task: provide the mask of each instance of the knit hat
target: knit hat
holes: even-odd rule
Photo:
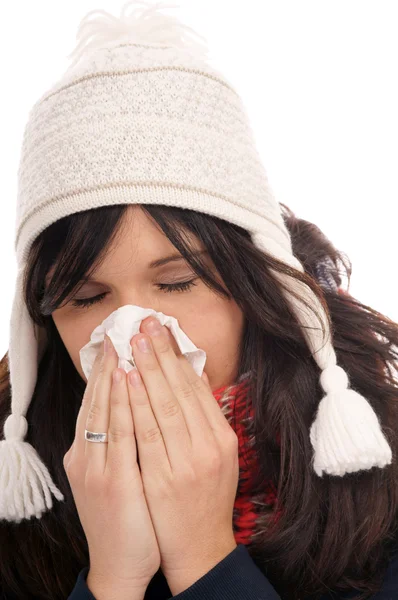
[[[304,267],[293,254],[290,234],[284,223],[280,204],[275,198],[256,147],[247,113],[235,88],[223,75],[209,64],[206,46],[198,34],[175,18],[160,12],[159,8],[173,8],[179,5],[130,1],[124,4],[119,18],[101,10],[91,11],[82,19],[77,36],[78,44],[70,57],[75,58],[60,80],[36,102],[30,112],[24,133],[18,177],[15,246],[18,269],[10,322],[9,361],[11,392],[11,412],[4,424],[4,440],[0,442],[0,519],[16,521],[33,516],[40,518],[52,505],[52,495],[59,500],[65,499],[35,449],[25,439],[28,426],[26,416],[37,379],[38,365],[46,346],[45,330],[32,322],[23,298],[23,280],[26,264],[33,241],[47,227],[65,216],[106,205],[151,203],[191,209],[223,219],[248,230],[255,246],[303,273]],[[392,454],[377,417],[367,400],[350,387],[347,373],[337,364],[327,317],[321,304],[308,286],[294,278],[274,271],[275,275],[303,330],[307,343],[320,370],[320,384],[325,392],[310,430],[314,473],[342,476],[346,473],[377,467],[383,468],[392,461]],[[327,335],[324,340],[315,311],[319,314]]]

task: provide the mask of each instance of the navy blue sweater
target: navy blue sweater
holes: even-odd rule
[[[224,559],[187,589],[173,597],[161,570],[153,577],[147,589],[144,600],[167,600],[172,597],[181,600],[282,600],[268,580],[257,566],[251,557],[245,545],[240,544]],[[381,591],[372,597],[372,600],[398,600],[398,554],[391,561]],[[96,600],[86,585],[86,578],[90,567],[85,567],[79,573],[76,584],[68,600]],[[358,592],[354,590],[345,594],[328,594],[323,596],[321,600],[336,600],[352,598]]]

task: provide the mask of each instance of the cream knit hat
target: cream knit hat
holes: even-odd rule
[[[82,21],[77,36],[79,43],[71,56],[76,58],[60,80],[36,102],[31,110],[25,129],[19,170],[15,244],[18,269],[10,326],[9,361],[12,396],[11,411],[4,425],[4,441],[0,441],[0,519],[12,521],[37,517],[52,507],[52,493],[59,501],[64,499],[35,449],[24,440],[28,426],[26,415],[36,385],[38,364],[45,348],[44,330],[32,323],[22,296],[24,270],[33,241],[49,225],[68,215],[105,205],[153,203],[191,209],[224,219],[248,230],[255,245],[303,273],[304,268],[292,252],[291,239],[257,151],[246,111],[237,92],[224,76],[208,64],[205,46],[194,31],[173,17],[161,13],[158,9],[179,7],[160,3],[126,2],[118,18],[102,10],[88,12]],[[317,475],[341,475],[359,470],[385,466],[392,462],[392,454],[377,417],[368,401],[350,387],[346,372],[337,363],[326,316],[317,298],[307,286],[293,278],[275,273],[283,286],[284,292],[303,328],[308,345],[321,371],[320,382],[325,393],[309,433],[314,452],[313,467]],[[322,339],[320,324],[305,302],[314,307],[324,321],[328,339]]]

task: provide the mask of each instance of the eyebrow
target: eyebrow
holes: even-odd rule
[[[181,260],[185,260],[183,256],[180,254],[173,254],[153,261],[149,264],[149,268],[157,268],[167,263]],[[192,253],[195,257],[204,254],[208,254],[207,250],[200,250],[202,251],[197,251]]]

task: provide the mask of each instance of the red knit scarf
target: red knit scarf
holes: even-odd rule
[[[254,474],[258,471],[259,467],[254,447],[253,420],[253,406],[246,408],[247,392],[249,388],[250,372],[241,376],[235,384],[223,386],[212,392],[218,402],[225,417],[238,436],[239,444],[239,482],[234,505],[233,518],[234,537],[237,543],[248,545],[255,537],[257,533],[263,535],[264,529],[270,521],[271,514],[274,523],[278,521],[281,513],[281,508],[274,512],[274,507],[276,503],[276,489],[272,482],[264,481],[263,491],[259,494],[253,490]],[[342,295],[349,295],[349,293],[341,288],[336,291]],[[280,446],[280,437],[277,435],[277,441]]]
[[[249,387],[249,374],[244,374],[235,384],[223,386],[212,392],[218,402],[223,413],[239,438],[239,482],[234,505],[233,518],[233,526],[236,543],[248,545],[259,528],[259,524],[262,506],[267,508],[269,514],[276,501],[276,488],[271,482],[264,482],[263,492],[254,494],[253,483],[254,475],[258,470],[258,462],[254,447],[254,437],[252,433],[253,417],[253,406],[246,407],[247,394]],[[274,515],[276,521],[279,515]]]

